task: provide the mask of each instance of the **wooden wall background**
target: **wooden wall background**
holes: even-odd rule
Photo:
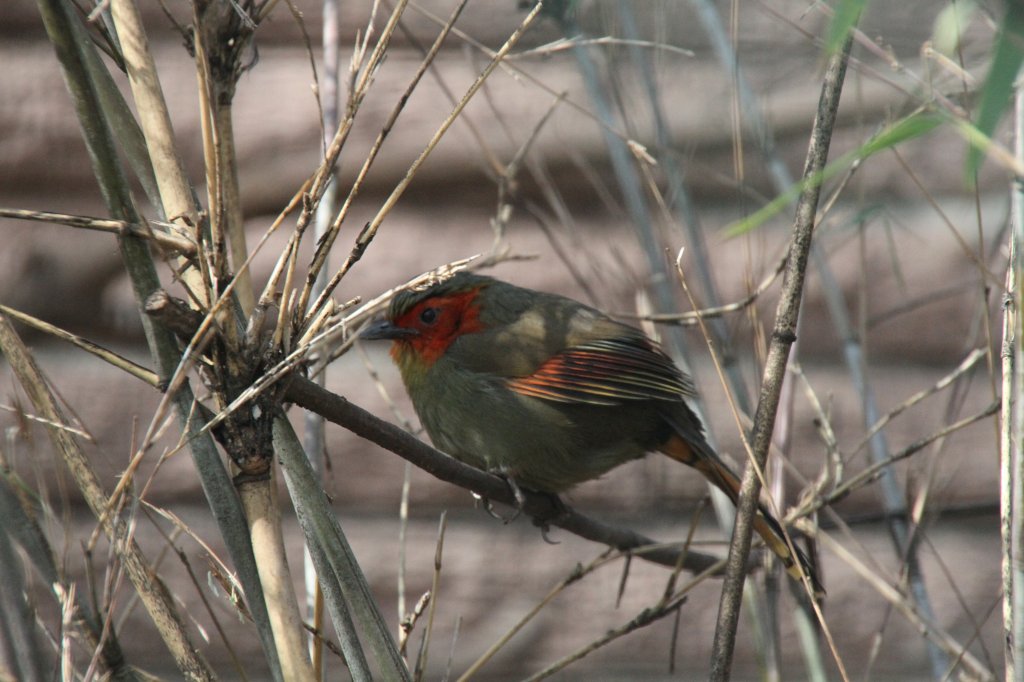
[[[983,253],[998,286],[1004,266],[997,237],[1007,218],[1007,177],[990,163],[983,168],[977,199],[963,184],[964,143],[944,131],[871,159],[818,234],[853,311],[865,322],[869,374],[883,410],[891,409],[949,372],[975,347],[983,346],[983,282],[972,254]],[[455,623],[461,619],[454,670],[462,668],[579,562],[589,562],[602,548],[560,532],[550,546],[526,520],[503,526],[475,508],[468,494],[413,471],[407,585],[413,602],[429,586],[439,513],[450,511],[430,679],[441,678]],[[756,197],[773,195],[763,164],[752,145],[745,146],[746,199],[735,189],[729,79],[721,70],[690,4],[658,2],[641,12],[643,34],[692,51],[693,57],[655,53],[664,108],[709,240],[715,276],[726,301],[738,300],[774,263],[786,240],[788,216],[773,222],[748,242],[726,239],[719,228],[760,206]],[[1001,670],[997,431],[989,419],[900,464],[898,477],[912,499],[930,485],[922,559],[940,625]],[[55,57],[31,2],[8,0],[0,12],[0,206],[103,215],[102,204]],[[61,227],[0,220],[0,301],[146,360],[135,308],[111,237]],[[308,57],[295,21],[281,6],[259,34],[258,62],[240,81],[235,109],[247,225],[252,244],[317,163],[320,139]],[[369,297],[427,268],[490,248],[496,189],[478,145],[464,124],[456,124],[382,229],[378,241],[340,289],[337,298]],[[530,154],[555,177],[575,223],[558,227],[556,238],[610,311],[630,311],[647,268],[621,211],[604,206],[586,169],[611,184],[600,131],[592,120],[566,105],[558,107]],[[821,52],[802,32],[820,36],[825,18],[799,1],[776,0],[742,10],[738,41],[740,59],[791,173],[798,176],[820,82]],[[894,70],[860,47],[846,87],[833,158],[863,142],[886,115],[906,112],[928,87],[955,92],[956,80],[920,56],[939,6],[919,1],[872,4],[862,31],[907,68]],[[337,428],[329,427],[330,487],[345,528],[390,618],[394,619],[401,460]],[[636,614],[659,590],[666,572],[634,562],[623,602],[615,604],[620,568],[610,568],[561,597],[481,674],[480,680],[518,679]],[[924,646],[918,634],[839,559],[825,553],[826,616],[854,677],[899,680],[929,679]],[[96,439],[90,451],[111,482],[131,453],[133,416],[146,425],[159,397],[154,392],[69,348],[31,336],[44,367]],[[628,465],[572,493],[570,502],[599,517],[668,539],[679,538],[706,489],[696,475],[653,459]],[[862,436],[860,404],[845,368],[816,275],[808,285],[801,337],[802,367],[830,413],[842,447],[849,447]],[[414,94],[352,214],[343,242],[375,211],[451,106],[430,76]],[[554,100],[529,83],[498,72],[467,112],[497,160],[507,163]],[[156,2],[143,0],[176,130],[194,181],[201,179],[201,150],[193,68]],[[575,665],[558,680],[667,679],[672,624],[666,621],[624,638]],[[340,169],[345,187],[420,57],[408,39],[398,36],[364,110]],[[535,223],[521,210],[515,213],[508,238],[513,250],[541,257],[498,267],[500,278],[577,296],[584,295]],[[695,591],[683,610],[676,663],[684,679],[705,678],[720,584],[714,580]],[[854,528],[846,543],[890,578],[898,563],[880,514],[877,490],[866,488],[835,508]],[[148,500],[169,506],[201,532],[213,530],[187,456],[174,457],[162,467]],[[690,333],[698,378],[722,450],[734,456],[742,451],[701,337]],[[497,47],[524,14],[510,1],[470,3],[458,27],[485,44]],[[33,427],[28,441],[14,436],[15,416],[3,410],[0,422],[10,436],[2,446],[19,467],[39,469],[56,501],[62,490],[43,432]],[[569,52],[519,57],[516,63],[574,102],[587,102],[576,65]],[[391,414],[356,352],[329,370],[329,387],[382,416]],[[949,392],[929,399],[894,421],[886,432],[895,450],[948,423]],[[797,393],[792,458],[804,475],[815,476],[824,453],[807,400]],[[122,626],[126,646],[156,671],[175,677],[142,612],[134,608]],[[453,37],[437,60],[452,91],[462,92],[481,67],[484,58]],[[957,398],[958,415],[972,414],[991,402],[993,388],[982,367]],[[84,507],[73,507],[66,560],[75,572],[83,570],[80,543],[95,527]],[[964,49],[969,72],[981,79],[992,31],[979,21]],[[403,414],[413,414],[382,348],[366,349]],[[803,677],[792,623],[783,623],[784,679]],[[342,25],[348,45],[366,22],[369,2],[344,2]],[[749,627],[743,623],[735,678],[756,679]],[[585,25],[599,31],[615,3],[583,3]],[[430,43],[437,28],[412,8],[406,22],[419,41]],[[243,655],[258,643],[235,618],[223,617]],[[0,361],[0,405],[18,404],[18,388]],[[318,41],[320,16],[316,3],[299,0],[308,33]],[[164,540],[143,522],[139,538],[151,558],[162,552]],[[558,36],[552,25],[539,25],[520,47],[544,46]],[[990,333],[998,340],[1000,292],[989,280]],[[264,278],[286,234],[274,236],[256,265]],[[729,321],[750,358],[749,323],[738,315]],[[775,289],[756,305],[761,325],[770,325]],[[178,541],[201,574],[206,563],[198,545]],[[213,642],[205,653],[220,670],[229,670],[222,648]],[[523,200],[543,201],[541,190],[527,178],[520,187]],[[700,540],[719,542],[723,537],[711,521],[701,525]],[[183,589],[198,624],[209,627],[192,591]],[[292,523],[293,568],[301,564],[301,535]],[[172,580],[185,579],[173,556],[162,559]],[[418,4],[443,16],[450,3],[425,0]],[[903,163],[921,178],[932,197],[924,196]],[[639,126],[635,138],[650,144],[650,127]],[[861,456],[848,462],[848,476],[865,464]],[[170,9],[183,16],[187,4],[179,0]]]

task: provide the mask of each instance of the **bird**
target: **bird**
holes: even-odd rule
[[[479,274],[462,271],[422,288],[402,290],[392,298],[385,317],[365,328],[360,338],[392,340],[390,353],[425,431],[439,450],[471,466],[504,476],[514,486],[556,495],[599,476],[624,463],[656,451],[695,469],[737,504],[741,479],[708,444],[701,421],[686,401],[697,396],[692,380],[641,330],[616,320],[590,306],[560,295],[532,290]],[[800,580],[801,568],[817,594],[823,593],[816,572],[803,552],[787,543],[781,525],[763,504],[759,504],[753,526],[793,578]]]

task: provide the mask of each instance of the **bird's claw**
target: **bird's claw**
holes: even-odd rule
[[[513,513],[508,516],[503,516],[495,511],[493,505],[489,499],[485,498],[480,498],[484,505],[485,510],[493,517],[507,524],[517,519],[522,513],[525,507],[526,501],[525,495],[509,471],[504,469],[492,472],[496,475],[505,480],[514,498]]]
[[[526,498],[522,488],[518,484],[509,470],[505,469],[492,472],[505,480],[513,496],[515,503],[512,515],[504,516],[496,511],[490,499],[473,492],[474,497],[480,502],[487,513],[494,518],[508,524],[517,519],[525,510]],[[533,524],[539,528],[543,539],[546,543],[554,545],[560,544],[560,541],[552,540],[549,536],[551,521],[561,518],[568,513],[568,508],[558,495],[554,493],[536,493],[548,498],[550,509],[545,512],[533,517]]]
[[[489,516],[506,524],[510,523],[516,519],[521,513],[521,508],[515,508],[513,512],[510,516],[505,516],[496,511],[494,505],[490,499],[473,492],[473,496],[488,514]]]
[[[541,535],[544,542],[550,545],[556,545],[560,544],[560,541],[551,539],[548,534],[550,530],[550,525],[545,522],[537,524],[540,529]]]
[[[553,545],[560,544],[560,541],[553,540],[548,536],[551,526],[551,522],[562,518],[568,514],[569,509],[557,494],[553,493],[543,493],[550,505],[550,510],[547,511],[534,517],[533,521],[534,525],[540,529],[543,540],[547,543]]]
[[[518,517],[522,512],[525,506],[526,500],[525,495],[513,476],[507,472],[502,472],[500,475],[504,478],[512,493],[515,501],[515,513],[512,518]]]

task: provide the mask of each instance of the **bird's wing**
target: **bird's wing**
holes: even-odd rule
[[[529,375],[509,378],[505,382],[510,389],[524,395],[556,402],[602,405],[615,405],[634,400],[656,400],[679,401],[682,397],[694,395],[692,383],[657,346],[639,334],[587,341],[554,354]]]
[[[676,402],[695,393],[692,383],[660,348],[639,330],[613,320],[597,310],[563,297],[510,287],[503,296],[491,299],[481,312],[484,330],[459,337],[445,354],[462,369],[500,378],[510,389],[523,395],[555,402],[603,405],[617,405],[628,401],[659,400]]]

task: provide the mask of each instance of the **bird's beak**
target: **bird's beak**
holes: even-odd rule
[[[419,335],[418,331],[414,329],[401,327],[395,325],[387,319],[383,319],[372,323],[368,326],[359,334],[359,338],[363,340],[399,340],[406,339]]]

